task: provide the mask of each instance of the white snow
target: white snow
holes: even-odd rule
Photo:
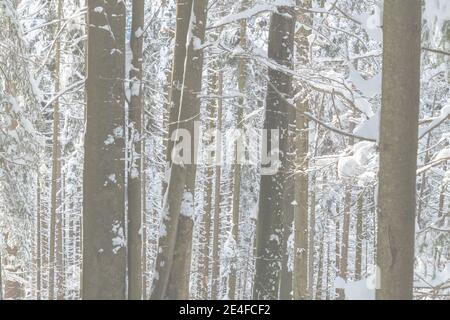
[[[119,221],[115,221],[112,226],[111,230],[113,235],[112,242],[112,250],[114,254],[117,254],[122,247],[123,249],[126,245],[126,243],[124,235],[124,231],[122,225]]]
[[[369,168],[370,163],[375,159],[375,143],[367,141],[363,141],[357,143],[352,146],[352,154],[339,158],[338,163],[338,173],[341,178],[359,178],[359,176],[365,174],[364,178],[367,178],[366,174]]]
[[[183,194],[183,198],[181,206],[180,214],[186,217],[192,217],[194,213],[194,204],[193,195],[191,192],[185,191]]]
[[[140,26],[135,32],[135,36],[136,38],[140,38],[144,33],[144,31]]]
[[[378,143],[379,139],[380,115],[381,110],[377,110],[377,112],[372,116],[368,119],[363,121],[358,125],[357,125],[353,131],[354,134],[361,137],[377,141]]]
[[[375,300],[375,296],[376,290],[368,284],[369,279],[364,279],[354,282],[350,282],[346,283],[345,280],[338,276],[335,280],[335,288],[340,288],[344,289],[345,295],[345,300]]]

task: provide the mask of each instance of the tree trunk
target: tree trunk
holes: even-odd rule
[[[325,245],[323,241],[324,240],[324,236],[322,233],[321,240],[319,251],[318,270],[316,289],[316,294],[315,299],[318,300],[322,300],[323,294],[323,287],[324,267],[323,265]]]
[[[308,249],[308,287],[309,297],[311,300],[314,299],[314,269],[315,247],[315,235],[316,213],[316,177],[314,173],[311,179],[312,190],[310,194],[310,217],[309,226]],[[328,232],[330,232],[330,228],[328,228]]]
[[[444,219],[447,214],[445,211],[446,187],[442,186],[439,188],[441,189],[439,195],[438,215],[438,216],[440,219]],[[442,168],[443,172],[447,172],[447,162],[445,161],[442,166]],[[445,224],[445,220],[441,220],[441,226],[444,226]]]
[[[36,299],[41,301],[41,269],[42,263],[41,240],[41,231],[42,233],[41,226],[41,179],[40,174],[38,171],[37,184],[37,200],[36,209],[37,207],[36,214],[36,254],[35,252],[36,258]]]
[[[200,297],[206,300],[209,298],[210,284],[210,255],[211,233],[211,222],[213,206],[214,163],[206,163],[205,184],[205,192],[203,225],[202,250],[202,274],[200,284]],[[213,99],[208,102],[208,106],[207,115],[210,120],[208,123],[208,130],[220,130],[221,124],[221,120],[217,118],[221,115],[221,111],[218,106],[222,103],[220,98],[218,99]],[[216,95],[219,96],[221,90],[219,87],[219,77],[217,73],[220,72],[211,68],[208,75],[209,93],[212,96]],[[213,141],[214,137],[209,135],[204,137],[208,144],[215,143],[217,151],[219,140]],[[211,160],[217,160],[217,152],[216,157]],[[217,62],[212,65],[217,67]]]
[[[3,262],[2,261],[2,256],[1,247],[0,250],[0,301],[3,300],[3,282],[2,269],[3,271],[2,266]]]
[[[171,139],[172,133],[177,129],[178,119],[180,111],[180,106],[184,77],[187,49],[187,39],[192,9],[193,0],[178,0],[177,2],[175,43],[173,63],[172,64],[172,69],[170,95],[169,112],[169,127],[167,143],[167,160],[170,165],[171,161],[171,156],[174,143]]]
[[[55,251],[57,234],[61,236],[61,230],[57,230],[57,227],[61,228],[61,217],[57,215],[62,211],[58,210],[61,204],[60,194],[61,188],[61,156],[60,133],[60,107],[59,98],[56,98],[54,103],[53,118],[53,135],[52,158],[52,172],[51,195],[50,232],[49,247],[49,275],[48,298],[50,300],[54,300],[55,294],[55,282],[60,276],[60,266],[54,257],[60,254]],[[63,6],[63,0],[59,0],[57,6],[57,27],[55,33],[57,37],[55,44],[55,94],[58,95],[60,90],[60,78],[61,56],[61,41],[59,33],[61,27],[61,23]],[[62,248],[58,248],[60,251]]]
[[[295,199],[296,203],[294,217],[294,260],[293,283],[294,300],[304,300],[309,298],[308,291],[308,230],[309,226],[308,211],[308,154],[309,148],[308,119],[304,114],[309,111],[309,104],[305,98],[302,102],[297,103],[296,122],[296,163],[298,169],[295,175]],[[308,29],[301,27],[299,31],[298,47],[300,63],[304,66],[308,65],[309,61],[309,43],[308,38],[312,32]],[[307,14],[303,13],[300,17],[301,22],[311,26],[313,20]],[[310,0],[297,1],[304,8],[310,8],[312,4]],[[307,92],[302,92],[302,97],[307,97]]]
[[[65,223],[64,214],[65,210],[64,205],[64,174],[61,169],[59,188],[59,214],[56,223],[56,275],[55,279],[56,287],[56,300],[64,300],[65,296],[65,285],[64,262],[64,229]],[[60,168],[64,167],[63,166],[63,161],[64,160],[60,159]]]
[[[256,268],[254,288],[254,299],[260,300],[265,299],[278,299],[279,293],[281,267],[283,252],[284,232],[283,228],[284,210],[283,188],[286,175],[286,160],[288,133],[288,105],[280,94],[290,98],[292,91],[292,77],[286,73],[269,68],[269,81],[267,90],[265,119],[264,126],[267,131],[268,154],[272,154],[272,130],[279,130],[279,169],[262,175],[259,204],[259,212],[257,224],[256,257]],[[277,13],[273,13],[270,26],[268,56],[279,64],[292,69],[292,61],[295,19],[292,7],[279,7]]]
[[[126,255],[125,244],[124,167],[125,150],[124,135],[124,97],[125,59],[125,31],[126,13],[124,1],[111,0],[89,0],[88,5],[88,42],[87,65],[88,71],[86,91],[87,101],[87,115],[85,139],[85,146],[83,202],[83,298],[88,300],[95,299],[126,299]]]
[[[142,198],[141,202],[142,208],[141,207],[142,217],[142,228],[141,226],[142,234],[141,238],[142,242],[142,253],[141,257],[142,261],[141,265],[142,279],[142,286],[141,290],[142,294],[142,300],[148,300],[148,274],[149,270],[148,266],[147,251],[149,246],[148,235],[147,211],[146,198],[147,191],[146,186],[147,180],[145,167],[146,169],[145,153],[146,155],[145,136],[145,119],[144,114],[142,120],[141,136],[144,140],[142,144],[141,178]]]
[[[377,299],[412,299],[413,295],[415,218],[416,202],[416,180],[418,137],[418,123],[420,84],[421,28],[421,0],[410,0],[406,7],[404,1],[396,0],[384,0],[384,36],[382,102],[380,132],[380,159],[378,205],[378,228],[377,263],[380,269],[380,287],[376,292]]]
[[[337,214],[335,218],[335,234],[336,238],[335,243],[335,257],[336,277],[341,275],[339,275],[341,263],[341,228],[339,208],[337,204],[336,206],[336,212]],[[344,298],[345,293],[343,288],[336,288],[336,299],[339,300]]]
[[[132,5],[132,20],[130,44],[132,57],[129,77],[130,81],[129,124],[131,148],[130,153],[130,171],[128,175],[128,299],[133,300],[142,300],[142,188],[142,180],[144,167],[141,165],[144,158],[142,152],[144,140],[142,134],[142,72],[143,50],[143,39],[145,4],[145,0],[133,0]]]
[[[241,188],[241,159],[238,159],[238,151],[239,147],[235,145],[235,160],[236,162],[234,166],[233,177],[233,182],[234,188],[233,188],[232,211],[232,235],[235,245],[235,255],[231,267],[229,279],[229,286],[228,295],[231,300],[236,299],[236,293],[237,271],[238,268],[240,248],[239,243],[239,220],[240,210]],[[239,58],[238,72],[239,76],[238,81],[238,89],[241,94],[245,96],[246,82],[246,62],[244,58]],[[242,96],[238,102],[239,106],[237,112],[237,129],[242,130],[243,112],[245,100]],[[245,46],[247,29],[247,20],[243,19],[240,24],[240,41],[239,43],[241,47]],[[246,0],[244,0],[241,6],[241,11],[246,10],[248,5]],[[239,139],[237,143],[241,143]]]
[[[348,265],[348,257],[350,225],[351,211],[352,192],[352,188],[348,183],[345,188],[344,203],[343,217],[342,234],[341,250],[340,259],[339,277],[346,281],[347,281]],[[341,289],[340,292],[339,299],[345,300],[345,290]]]
[[[9,233],[5,233],[4,244],[6,253],[4,257],[5,260],[2,263],[6,276],[4,282],[4,300],[16,300],[23,299],[25,291],[24,284],[19,280],[21,276],[24,271],[20,263],[18,254],[20,249],[14,241],[9,242]]]
[[[168,169],[170,168],[172,161],[172,152],[174,143],[171,139],[172,135],[178,127],[178,122],[181,104],[181,97],[183,86],[187,48],[187,39],[190,23],[192,10],[193,0],[180,0],[177,2],[176,23],[176,29],[174,55],[172,66],[171,83],[170,87],[169,116],[168,133],[166,153]],[[160,299],[161,291],[157,295],[156,290],[162,290],[162,288],[158,288],[157,285],[162,285],[162,283],[157,284],[154,278],[150,297],[156,299]],[[164,184],[163,187],[164,201],[166,201],[166,196],[168,184]]]
[[[342,236],[341,249],[340,262],[339,275],[344,281],[348,281],[348,266],[349,244],[349,239],[351,223],[352,196],[353,191],[352,180],[344,180],[345,186],[344,202],[343,215]],[[340,290],[340,294],[339,298],[345,301],[345,290]],[[350,137],[348,140],[348,145],[350,146],[354,145],[354,138]],[[352,122],[350,125],[350,131],[352,132],[355,126]]]
[[[194,208],[194,195],[196,168],[197,138],[195,134],[195,122],[199,119],[200,107],[200,100],[198,95],[201,91],[203,64],[203,50],[198,47],[197,39],[203,44],[205,34],[207,1],[194,0],[192,7],[192,14],[190,24],[190,29],[192,33],[188,34],[188,47],[186,56],[185,69],[180,105],[180,110],[177,122],[177,129],[183,129],[190,133],[190,163],[181,163],[172,161],[169,182],[167,188],[164,206],[165,215],[162,224],[167,234],[161,234],[156,267],[156,275],[152,299],[161,299],[165,298],[176,299],[188,299],[189,295],[190,262],[191,258],[193,223],[192,217]],[[180,137],[177,133],[175,141],[179,142]]]
[[[211,279],[212,285],[211,296],[213,300],[217,300],[221,298],[219,295],[220,287],[220,242],[221,220],[221,171],[222,167],[216,160],[215,177],[215,195],[214,204],[215,202],[214,217],[213,242],[212,255],[212,272]],[[222,129],[223,102],[220,98],[218,102],[217,121],[217,129],[220,133]],[[223,73],[219,71],[218,88],[218,97],[222,96],[223,92]],[[219,141],[216,141],[216,155],[221,155],[222,146]]]
[[[364,195],[364,190],[359,196],[357,203],[357,211],[356,232],[355,265],[355,280],[359,281],[362,277],[362,251],[363,229],[363,219],[364,211],[363,213]]]

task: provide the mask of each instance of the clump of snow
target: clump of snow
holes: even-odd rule
[[[362,77],[358,70],[357,70],[351,65],[348,79],[353,85],[355,89],[361,92],[362,96],[370,98],[377,94],[381,94],[382,76],[381,72],[370,78],[366,79]]]
[[[192,217],[194,213],[194,204],[193,195],[191,192],[185,191],[183,195],[183,199],[182,201],[180,213],[184,216],[187,217]]]
[[[113,131],[114,136],[117,138],[123,138],[124,134],[124,131],[123,127],[119,126],[120,127],[115,128]]]
[[[338,162],[338,172],[340,177],[342,178],[346,178],[355,177],[363,173],[363,169],[354,158],[353,156],[344,156],[346,157],[341,157]]]
[[[347,282],[343,279],[338,276],[335,280],[335,287],[344,289],[345,295],[345,300],[375,300],[375,294],[376,290],[369,285],[368,282],[369,279],[364,279],[354,282]]]
[[[144,35],[144,31],[140,26],[135,32],[134,34],[136,38],[138,38],[142,37],[143,33]]]
[[[115,140],[113,136],[112,135],[108,135],[107,139],[104,142],[105,145],[110,145],[114,144]]]
[[[136,167],[132,167],[131,170],[130,175],[132,179],[135,179],[139,177],[140,175],[139,171]]]
[[[433,161],[438,161],[448,159],[450,159],[450,148],[446,148],[440,151],[434,156]]]
[[[357,126],[356,127],[353,132],[356,135],[367,139],[374,140],[378,142],[379,140],[379,136],[380,118],[381,110],[378,110],[374,115],[369,118],[370,119],[365,120]]]
[[[370,38],[378,42],[382,42],[383,38],[382,25],[382,14],[383,16],[382,9],[377,5],[373,5],[371,12],[365,12],[352,18],[359,21],[364,29]]]
[[[341,157],[338,162],[338,173],[341,178],[359,178],[359,176],[365,174],[369,168],[375,158],[375,143],[367,141],[363,141],[355,144],[352,148],[352,155]]]
[[[223,247],[223,254],[225,258],[231,259],[235,257],[236,255],[236,242],[234,238],[230,232],[229,235],[227,237]]]
[[[278,243],[280,243],[280,239],[278,235],[276,234],[272,234],[269,239],[269,241],[274,241]]]
[[[112,174],[108,176],[108,180],[113,183],[117,183],[116,175],[114,174]]]
[[[112,226],[112,232],[113,236],[112,241],[112,245],[113,249],[112,250],[114,254],[117,254],[120,249],[125,247],[126,245],[124,234],[124,231],[122,225],[119,221],[115,221]]]

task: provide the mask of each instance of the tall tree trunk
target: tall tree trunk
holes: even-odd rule
[[[209,296],[210,270],[210,251],[211,229],[212,198],[213,190],[213,178],[214,170],[212,165],[207,165],[205,176],[205,197],[204,204],[203,227],[203,232],[201,242],[201,272],[199,284],[199,292],[200,298],[204,300],[208,300]]]
[[[87,78],[86,92],[87,100],[87,115],[85,139],[84,182],[83,195],[83,298],[88,300],[93,299],[126,299],[126,266],[127,262],[125,237],[124,172],[125,145],[124,140],[124,91],[125,65],[125,33],[126,11],[124,2],[113,0],[89,0],[88,5],[88,31]]]
[[[312,192],[311,190],[310,194],[310,217],[309,226],[308,249],[308,292],[310,300],[314,299],[314,269],[315,247],[315,236],[316,214],[316,177],[314,173],[311,179]],[[330,228],[328,228],[328,232],[330,232]]]
[[[236,144],[235,149],[235,160],[236,162],[234,166],[233,177],[233,186],[234,184],[232,203],[232,235],[235,245],[235,255],[232,262],[229,279],[229,286],[228,295],[231,300],[236,299],[236,293],[237,271],[238,268],[240,248],[239,243],[239,220],[240,210],[241,188],[241,159],[239,159],[238,150],[239,148]],[[246,62],[244,58],[240,58],[238,68],[238,89],[241,95],[245,95],[246,81],[246,75],[247,71],[246,66]],[[239,106],[237,112],[237,129],[240,131],[243,127],[242,123],[243,119],[243,112],[245,100],[243,97],[240,97],[238,102]],[[247,20],[243,19],[240,24],[240,46],[245,47],[247,28]],[[247,9],[248,5],[247,1],[243,0],[241,7],[242,11]],[[242,143],[239,139],[237,143]]]
[[[142,180],[144,167],[142,165],[144,157],[142,153],[142,146],[144,142],[142,134],[142,73],[143,51],[145,4],[145,0],[133,0],[132,5],[132,20],[130,44],[132,57],[129,77],[130,84],[129,118],[131,150],[129,150],[131,156],[130,163],[130,171],[128,177],[128,250],[128,298],[131,300],[142,300],[142,193]]]
[[[61,203],[60,199],[61,183],[61,156],[60,133],[60,107],[59,98],[56,98],[54,103],[53,118],[53,135],[52,158],[52,172],[51,195],[50,232],[49,247],[49,277],[48,296],[49,300],[54,300],[55,294],[55,283],[60,276],[60,266],[54,255],[58,255],[60,254],[55,252],[57,233],[60,237],[61,234],[57,227],[61,228],[61,217],[57,215],[62,211],[58,210]],[[55,45],[55,94],[58,95],[60,90],[60,78],[61,56],[61,41],[59,32],[61,27],[63,4],[63,0],[58,0],[57,9],[57,27],[55,33],[57,37]],[[57,248],[60,250],[63,248]]]
[[[2,270],[3,270],[2,266],[3,262],[2,260],[2,256],[1,247],[0,250],[0,301],[3,300],[3,279]]]
[[[208,300],[210,288],[210,255],[211,233],[211,221],[213,208],[214,174],[214,163],[206,163],[205,184],[205,201],[203,223],[202,252],[202,274],[200,284],[200,295],[202,299]],[[221,124],[221,119],[218,119],[219,114],[221,118],[221,111],[218,106],[222,103],[220,98],[218,99],[213,99],[208,102],[208,108],[207,113],[209,121],[207,130],[220,130]],[[208,75],[209,93],[212,96],[216,95],[220,97],[219,78],[218,73],[222,72],[211,68]],[[216,136],[213,142],[214,137],[209,135],[205,137],[208,144],[214,143],[217,151],[219,141]],[[217,160],[218,155],[216,151],[216,156],[210,161]],[[212,65],[217,67],[217,62]]]
[[[294,201],[295,197],[295,178],[294,174],[295,166],[295,158],[293,155],[295,152],[294,135],[296,130],[291,127],[295,127],[295,109],[291,108],[289,111],[290,116],[288,144],[289,151],[287,168],[288,176],[285,180],[283,193],[284,207],[284,213],[282,222],[284,235],[282,239],[286,240],[282,242],[282,255],[280,277],[280,281],[279,300],[292,300],[293,294],[293,273],[292,266],[289,265],[289,261],[291,250],[288,245],[288,241],[292,234],[293,230],[292,231],[295,209]]]
[[[349,245],[349,241],[351,222],[352,196],[353,191],[352,180],[344,180],[345,185],[343,215],[342,236],[341,249],[340,262],[339,275],[344,281],[348,281],[348,267]],[[340,299],[345,300],[345,290],[341,289],[339,297]],[[350,137],[348,140],[348,145],[350,146],[354,145],[354,138]],[[350,131],[352,132],[355,126],[352,122],[350,125]]]
[[[178,122],[181,104],[181,97],[183,86],[187,48],[187,39],[190,23],[192,10],[193,0],[180,0],[177,2],[176,15],[176,28],[174,54],[172,66],[172,70],[170,83],[169,106],[169,114],[168,133],[166,151],[167,168],[170,168],[172,161],[172,152],[174,143],[171,139],[172,135],[178,127]],[[158,299],[158,295],[161,295],[162,288],[156,287],[163,284],[160,281],[159,284],[155,283],[155,279],[153,279],[152,288],[150,295],[151,298]],[[165,203],[166,199],[167,189],[168,185],[165,183],[163,186],[163,198]],[[159,293],[155,292],[159,289]]]
[[[41,269],[42,263],[41,240],[41,234],[42,230],[41,225],[41,179],[40,174],[38,171],[37,184],[37,198],[36,203],[37,201],[36,208],[37,208],[36,213],[36,254],[35,252],[36,257],[35,262],[36,260],[36,299],[41,301]]]
[[[9,242],[9,233],[5,233],[4,244],[6,253],[4,257],[3,265],[6,276],[4,282],[4,300],[16,300],[23,299],[25,291],[24,284],[19,280],[24,270],[20,264],[18,253],[19,253],[19,248],[14,241]]]
[[[326,246],[327,247],[326,264],[327,266],[325,271],[326,285],[326,289],[325,300],[331,300],[331,296],[333,285],[333,276],[331,271],[332,269],[331,258],[333,245],[334,243],[330,240],[333,239],[333,238],[330,231],[332,222],[328,217],[327,227]]]
[[[347,281],[348,265],[349,240],[351,214],[352,188],[350,184],[347,184],[345,188],[344,203],[343,218],[342,233],[341,250],[339,267],[339,276],[345,281]],[[339,299],[345,300],[345,292],[342,288],[340,291]]]
[[[65,285],[64,262],[64,229],[65,223],[64,214],[65,210],[64,205],[64,175],[61,169],[60,179],[59,198],[59,213],[58,217],[56,221],[56,261],[56,275],[55,279],[56,287],[56,300],[64,300],[65,296]],[[60,168],[64,167],[63,166],[63,161],[64,160],[60,159]]]
[[[268,154],[272,154],[272,130],[279,130],[279,166],[275,174],[262,175],[259,204],[259,211],[257,224],[256,257],[256,268],[254,288],[254,299],[278,299],[279,293],[281,264],[283,256],[283,252],[284,232],[283,228],[284,208],[283,190],[286,174],[286,161],[288,130],[288,105],[284,99],[290,97],[292,93],[292,77],[286,73],[269,68],[269,81],[267,90],[265,119],[264,126],[267,131]],[[277,12],[272,14],[269,36],[268,58],[288,68],[292,68],[293,46],[295,19],[292,7],[279,7]],[[282,97],[279,95],[287,95]]]
[[[221,298],[219,295],[220,293],[220,242],[221,220],[221,171],[222,167],[216,158],[215,179],[214,183],[215,187],[215,195],[214,204],[215,202],[214,215],[213,242],[212,249],[212,265],[211,284],[212,282],[211,295],[212,299],[217,300]],[[222,99],[218,99],[217,124],[217,129],[219,133],[222,129],[223,103]],[[223,74],[221,70],[219,73],[218,86],[218,96],[221,97],[223,93]],[[216,140],[216,156],[221,154],[222,147],[221,140]]]
[[[199,120],[200,106],[199,92],[201,93],[203,64],[203,52],[196,40],[203,44],[205,34],[207,1],[194,0],[192,6],[192,15],[190,19],[190,29],[188,47],[186,55],[185,70],[181,95],[180,108],[177,122],[177,129],[183,129],[190,133],[190,164],[172,161],[169,182],[167,188],[164,206],[165,216],[162,223],[165,234],[161,234],[156,266],[156,275],[152,299],[161,299],[165,298],[178,299],[187,299],[189,295],[189,285],[192,243],[193,222],[192,218],[195,198],[194,194],[196,169],[195,161],[197,150],[197,142],[195,134],[195,121]],[[177,133],[176,142],[181,138]]]
[[[364,198],[364,190],[359,196],[357,203],[357,211],[356,232],[355,265],[355,280],[359,281],[362,277],[362,251],[363,229],[363,218],[364,214],[363,210]]]
[[[446,188],[443,186],[441,186],[440,189],[441,189],[439,195],[438,215],[439,218],[442,219],[446,216],[445,207],[446,192]],[[447,161],[445,161],[442,166],[442,168],[443,172],[447,172]],[[446,223],[445,222],[444,220],[441,220],[441,224],[442,226]]]
[[[396,0],[384,0],[384,33],[382,103],[380,131],[380,160],[378,206],[378,226],[377,263],[380,269],[380,287],[376,292],[377,299],[412,299],[413,295],[415,218],[416,202],[416,174],[417,164],[419,97],[420,93],[421,23],[421,0],[410,0],[406,6],[404,1]]]
[[[172,69],[170,95],[169,110],[169,125],[167,147],[167,161],[170,166],[174,141],[171,140],[172,133],[177,129],[181,103],[181,97],[183,86],[187,48],[187,40],[191,17],[193,0],[178,0],[177,2],[175,43]]]
[[[141,226],[142,234],[141,238],[142,242],[142,253],[141,257],[142,261],[141,265],[142,279],[142,286],[141,291],[143,300],[148,300],[148,275],[149,269],[148,265],[147,252],[149,246],[148,235],[147,211],[146,198],[147,191],[146,186],[147,180],[145,167],[146,169],[145,153],[146,155],[145,134],[145,118],[143,113],[142,120],[141,136],[143,140],[142,144],[141,179],[142,197],[141,202],[142,206],[141,210],[142,214],[142,228]]]
[[[308,230],[309,226],[308,211],[308,154],[309,148],[308,119],[304,114],[309,111],[309,105],[306,98],[297,104],[296,121],[296,156],[298,171],[295,175],[295,198],[296,204],[294,218],[294,258],[293,287],[294,299],[308,299]],[[299,32],[298,47],[300,63],[304,66],[308,65],[309,61],[309,43],[308,38],[311,33],[310,29],[301,26]],[[306,13],[300,15],[300,21],[306,25],[312,25],[312,19]],[[296,2],[304,8],[311,8],[311,0],[300,0]],[[302,97],[307,97],[307,92],[302,92]]]
[[[318,300],[322,300],[323,294],[323,287],[324,267],[323,265],[325,245],[323,241],[324,240],[324,236],[322,233],[319,251],[318,270],[317,280],[316,289],[316,294],[315,299]]]
[[[340,209],[336,203],[335,231],[335,237],[336,235],[335,245],[335,259],[336,277],[339,276],[340,269],[341,263],[341,251],[342,253],[341,246],[341,232],[340,213]],[[336,300],[340,300],[344,298],[345,293],[343,288],[336,288]]]

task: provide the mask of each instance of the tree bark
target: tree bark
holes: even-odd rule
[[[311,190],[310,194],[310,213],[309,226],[308,249],[308,287],[309,299],[314,299],[314,277],[315,271],[314,273],[315,245],[315,236],[316,214],[316,177],[314,173],[311,179],[312,192]],[[328,229],[330,233],[330,228],[328,228]]]
[[[363,210],[364,198],[364,191],[359,196],[357,203],[357,211],[356,232],[355,265],[355,280],[359,281],[362,277],[362,251],[363,229],[363,218],[364,214]]]
[[[193,223],[192,217],[194,208],[195,194],[194,196],[196,168],[195,160],[197,151],[197,138],[195,134],[195,121],[199,120],[200,106],[200,99],[198,95],[201,91],[203,64],[203,50],[197,46],[204,42],[206,23],[207,1],[194,0],[192,6],[192,15],[190,19],[190,33],[188,33],[187,50],[180,104],[180,110],[177,120],[177,129],[183,129],[190,133],[191,160],[189,164],[183,164],[172,162],[164,206],[165,216],[162,222],[166,234],[161,235],[156,266],[155,286],[152,295],[152,299],[161,299],[165,298],[176,299],[188,299],[189,295],[190,262],[191,258]]]
[[[200,297],[205,300],[209,298],[210,294],[210,286],[211,282],[210,271],[210,260],[211,228],[211,224],[213,208],[214,174],[214,163],[206,163],[205,184],[205,192],[203,225],[202,250],[202,275],[200,283]],[[221,118],[221,110],[219,107],[221,104],[221,99],[213,99],[208,102],[208,108],[207,113],[209,121],[207,130],[221,130],[221,119],[218,119],[219,114]],[[209,94],[212,96],[216,95],[220,97],[221,95],[221,88],[219,88],[220,72],[213,68],[219,66],[217,62],[214,62],[213,67],[207,71],[210,73],[208,74]],[[217,160],[219,155],[217,151],[219,141],[216,137],[213,142],[213,136],[208,136],[204,137],[208,144],[214,143],[216,146],[216,154],[213,160]]]
[[[141,300],[142,298],[142,230],[142,180],[144,168],[142,164],[144,157],[142,153],[142,147],[144,142],[142,128],[143,115],[142,108],[142,74],[144,27],[145,0],[133,0],[132,5],[132,20],[130,44],[132,57],[129,77],[130,81],[129,123],[131,150],[127,150],[130,152],[130,171],[128,175],[128,255],[128,299],[133,300]]]
[[[324,236],[322,233],[320,246],[319,250],[318,271],[316,289],[316,294],[315,299],[318,300],[322,300],[323,296],[323,287],[324,267],[323,265],[325,245],[323,241],[324,240]]]
[[[220,295],[220,244],[221,218],[221,171],[222,167],[216,160],[215,175],[215,180],[214,184],[215,188],[214,204],[215,202],[214,215],[213,242],[212,253],[212,268],[211,281],[212,283],[211,296],[213,300],[217,300],[221,298]],[[218,99],[217,124],[217,129],[220,133],[222,129],[223,103],[222,99]],[[219,71],[218,88],[218,92],[219,98],[223,93],[223,73]],[[216,155],[220,155],[222,148],[220,141],[216,141]]]
[[[54,300],[55,296],[55,282],[60,283],[59,279],[61,271],[60,259],[54,259],[59,256],[62,248],[56,248],[58,239],[61,235],[61,215],[62,213],[60,209],[61,201],[60,197],[61,187],[61,156],[60,133],[60,108],[59,97],[54,101],[53,120],[53,135],[52,158],[52,172],[51,195],[50,231],[49,268],[49,279],[48,296],[49,300]],[[59,33],[61,26],[63,4],[63,0],[59,0],[57,4],[57,25],[55,34],[59,37],[55,41],[55,94],[58,95],[60,90],[61,45],[61,41]],[[57,288],[59,297],[61,288]]]
[[[124,113],[125,43],[125,29],[126,13],[124,1],[112,0],[89,0],[88,5],[88,23],[87,81],[86,90],[87,101],[83,195],[83,298],[88,300],[95,299],[126,299],[126,245],[125,241],[124,170],[125,147],[124,138]]]
[[[3,300],[3,282],[2,269],[3,271],[2,266],[3,263],[2,258],[2,253],[0,249],[0,301]]]
[[[41,231],[42,233],[41,226],[41,179],[40,174],[38,171],[37,184],[37,190],[36,209],[37,207],[36,214],[36,254],[35,252],[36,258],[35,257],[36,264],[36,299],[41,301],[41,269],[42,263],[41,240]]]
[[[269,68],[269,81],[267,91],[264,128],[267,129],[268,155],[273,151],[271,142],[272,136],[271,129],[279,130],[279,167],[275,174],[267,174],[262,176],[259,203],[259,211],[257,225],[256,256],[256,268],[253,298],[259,300],[264,299],[270,300],[279,298],[281,265],[283,257],[283,242],[286,241],[283,225],[284,211],[283,187],[285,182],[286,172],[288,129],[288,105],[280,94],[290,98],[292,91],[292,77],[282,72]],[[272,14],[269,37],[268,57],[282,65],[292,69],[293,44],[295,20],[292,7],[279,7],[277,12]]]
[[[340,250],[339,277],[346,281],[347,281],[348,265],[349,240],[350,226],[351,211],[352,191],[352,187],[348,184],[346,184],[345,188],[344,203],[343,216],[342,235],[342,239],[341,243]],[[339,295],[339,299],[345,300],[345,290],[341,289]]]
[[[418,137],[418,123],[420,86],[421,28],[421,0],[410,0],[406,7],[404,1],[396,0],[384,0],[384,36],[382,102],[380,132],[380,159],[378,205],[378,226],[377,263],[380,269],[380,286],[376,294],[378,300],[393,299],[412,299],[413,295],[415,218],[416,202],[416,180]]]
[[[232,300],[236,298],[236,293],[237,271],[238,268],[240,248],[239,243],[239,220],[240,210],[241,188],[241,159],[238,159],[238,146],[235,146],[235,161],[233,175],[233,182],[234,188],[233,188],[232,211],[232,236],[235,243],[235,256],[232,262],[229,279],[229,287],[228,294],[230,299]],[[238,68],[238,89],[241,94],[245,96],[246,80],[246,62],[244,58],[240,58]],[[243,126],[242,123],[244,114],[243,113],[245,99],[241,97],[238,102],[239,106],[237,112],[237,129],[241,130]],[[243,19],[240,24],[240,40],[239,44],[241,47],[245,47],[247,28],[247,20]],[[248,4],[246,0],[243,0],[241,7],[241,11],[247,9]],[[237,143],[241,143],[239,139]]]
[[[169,114],[168,133],[166,153],[167,163],[168,168],[170,168],[172,161],[172,152],[174,143],[171,139],[172,135],[178,127],[178,120],[180,112],[181,102],[181,96],[183,87],[187,49],[187,39],[190,23],[192,10],[193,0],[180,0],[177,2],[176,15],[176,25],[175,44],[171,78],[170,82],[169,107]],[[150,295],[151,299],[161,299],[162,290],[160,281],[157,283],[154,278]],[[167,189],[168,185],[164,183],[163,187],[164,201],[166,201],[165,195],[168,191]]]
[[[172,66],[171,85],[170,91],[169,114],[169,127],[167,143],[167,160],[170,165],[171,161],[171,156],[174,143],[171,139],[172,133],[177,129],[178,119],[180,111],[181,94],[183,86],[187,49],[187,39],[192,9],[193,0],[177,0],[175,46]]]
[[[296,122],[296,163],[298,170],[295,175],[295,199],[296,203],[294,217],[294,260],[293,283],[293,295],[296,300],[300,299],[304,300],[309,298],[308,289],[308,238],[309,234],[308,199],[308,164],[309,138],[308,131],[309,123],[308,119],[304,114],[309,111],[309,104],[306,98],[301,102],[297,103]],[[308,65],[309,61],[309,43],[308,38],[311,33],[311,31],[302,26],[299,31],[298,47],[300,63],[304,66]],[[300,21],[306,25],[311,25],[312,21],[311,17],[304,13],[299,16]],[[310,8],[312,4],[310,0],[297,1],[304,8]],[[302,96],[306,97],[308,92],[303,92]]]

